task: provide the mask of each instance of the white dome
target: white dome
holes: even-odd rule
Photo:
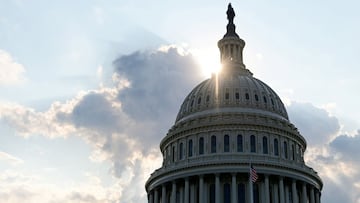
[[[231,111],[234,112],[250,112],[264,114],[288,120],[288,116],[284,105],[279,97],[270,87],[260,80],[255,78],[248,72],[228,75],[229,74],[222,74],[217,77],[215,76],[202,82],[191,91],[185,99],[181,107],[177,116],[176,122],[183,121],[188,118],[203,114],[207,114]]]

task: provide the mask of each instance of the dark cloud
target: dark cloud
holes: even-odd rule
[[[360,170],[360,156],[357,155],[360,154],[360,130],[358,130],[358,133],[354,136],[345,135],[341,135],[335,138],[330,144],[330,146],[336,153],[340,154],[342,159],[345,160],[355,161],[359,167]]]
[[[124,111],[137,120],[153,119],[166,121],[167,127],[170,127],[169,119],[174,123],[176,114],[184,98],[188,94],[195,84],[200,82],[199,72],[199,68],[195,62],[194,58],[189,54],[181,55],[176,48],[169,48],[167,52],[163,51],[147,52],[136,52],[129,55],[122,56],[115,60],[114,64],[116,72],[121,76],[126,78],[131,82],[131,87],[120,91],[119,98],[122,102]]]
[[[340,128],[340,125],[338,119],[329,115],[324,109],[318,108],[309,103],[303,103],[293,102],[287,109],[291,122],[299,129],[300,133],[304,136],[307,141],[308,145],[313,145],[324,144],[329,142],[331,137],[337,134]]]
[[[113,101],[109,101],[104,94],[98,93],[89,93],[80,100],[74,108],[71,114],[71,119],[73,123],[76,127],[82,127],[86,128],[95,129],[105,132],[109,131],[112,132],[121,132],[121,127],[124,127],[127,121],[126,117],[123,115],[120,108],[116,106],[113,106]]]

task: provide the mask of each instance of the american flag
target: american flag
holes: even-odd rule
[[[250,167],[250,177],[251,181],[255,183],[257,181],[258,177],[257,173],[253,166],[251,164]]]

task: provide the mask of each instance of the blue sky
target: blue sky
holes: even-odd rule
[[[144,182],[152,171],[162,165],[158,144],[173,123],[182,100],[193,87],[209,76],[211,71],[219,68],[219,53],[216,42],[225,34],[227,1],[110,1],[93,0],[89,1],[0,0],[0,200],[7,202],[100,202],[145,202]],[[244,59],[246,66],[260,79],[272,87],[286,103],[290,119],[299,129],[308,142],[306,157],[307,163],[319,172],[324,181],[323,202],[360,202],[360,159],[353,155],[359,153],[360,137],[359,129],[360,122],[359,65],[358,57],[360,52],[359,3],[355,1],[297,2],[280,0],[271,1],[232,1],[236,14],[237,33],[245,40]]]

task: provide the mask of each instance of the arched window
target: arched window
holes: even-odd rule
[[[179,149],[180,147],[179,152],[179,160],[182,160],[183,158],[183,143],[180,143]]]
[[[291,149],[292,147],[292,160],[295,160],[295,147],[293,143]]]
[[[209,102],[210,98],[210,95],[207,95],[206,98],[206,102]]]
[[[198,100],[197,104],[200,104],[201,102],[201,97],[199,97]]]
[[[229,183],[225,183],[223,187],[224,201],[222,202],[226,203],[230,203],[231,201],[230,189],[230,185]]]
[[[204,153],[204,139],[205,138],[201,137],[199,139],[199,155],[205,154]]]
[[[242,135],[239,134],[237,137],[237,152],[243,152],[243,139]]]
[[[287,159],[288,158],[288,154],[287,143],[285,140],[283,144],[284,150],[284,158]]]
[[[250,151],[255,153],[256,151],[256,140],[254,135],[251,135],[250,138]]]
[[[275,156],[279,156],[279,152],[278,139],[275,138],[274,141],[274,154]]]
[[[228,100],[229,98],[229,93],[227,91],[225,94],[225,99]]]
[[[259,99],[257,94],[255,94],[255,100],[258,101]]]
[[[224,138],[224,152],[229,152],[230,150],[229,135],[225,135]]]
[[[268,140],[266,136],[264,136],[263,139],[263,154],[268,154]]]
[[[247,92],[245,95],[246,100],[249,100],[249,94]]]
[[[239,92],[236,92],[235,95],[235,99],[238,100],[239,100]]]
[[[193,153],[193,142],[191,138],[188,142],[188,156],[191,157],[192,157]]]
[[[211,153],[216,153],[216,136],[212,135],[214,136],[211,136]]]
[[[176,161],[175,160],[175,146],[173,146],[172,149],[172,162]]]

